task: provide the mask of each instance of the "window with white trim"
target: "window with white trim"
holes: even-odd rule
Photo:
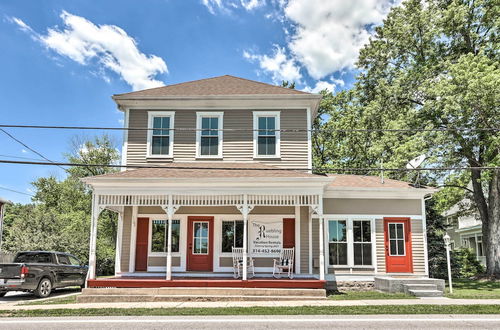
[[[224,253],[232,253],[232,247],[239,248],[243,248],[243,230],[244,226],[243,221],[239,220],[233,221],[222,221],[222,234],[221,251]]]
[[[207,112],[209,113],[197,113],[197,157],[205,158],[222,158],[222,142],[223,114],[222,112],[213,113]]]
[[[273,158],[280,157],[280,116],[279,112],[254,112],[254,156],[257,158],[268,157]]]
[[[348,256],[347,233],[347,220],[330,220],[329,223],[329,261],[330,265],[348,265]]]
[[[394,256],[402,256],[406,255],[405,248],[404,225],[403,223],[388,223],[389,231],[389,255]]]
[[[374,219],[357,219],[354,217],[347,217],[343,219],[328,219],[328,257],[329,266],[336,267],[374,267],[374,261],[375,241],[374,236]]]
[[[148,147],[148,157],[172,157],[173,151],[173,126],[174,116],[173,112],[148,112],[148,139],[147,143]]]
[[[161,254],[167,252],[167,246],[168,224],[168,220],[152,220],[151,229],[151,243],[150,249],[151,253],[155,254],[156,253]],[[172,252],[179,252],[180,225],[180,220],[172,220]]]
[[[354,265],[372,265],[372,250],[371,227],[371,220],[353,220],[353,233],[354,261]]]

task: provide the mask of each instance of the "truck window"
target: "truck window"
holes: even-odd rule
[[[17,255],[14,261],[16,263],[52,263],[52,258],[50,253],[42,252],[22,252]]]
[[[79,260],[74,257],[70,255],[68,256],[71,263],[71,265],[76,266],[80,266],[81,264]]]
[[[59,264],[67,265],[71,265],[71,263],[67,255],[61,254],[57,254],[57,259],[58,257]]]

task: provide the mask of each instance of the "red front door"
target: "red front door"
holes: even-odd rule
[[[136,271],[147,271],[148,253],[149,224],[149,218],[137,218],[137,228],[136,245],[135,268]]]
[[[213,271],[213,217],[188,217],[187,261],[187,271]]]
[[[411,229],[410,218],[384,218],[385,253],[386,257],[386,273],[413,273],[412,256]]]

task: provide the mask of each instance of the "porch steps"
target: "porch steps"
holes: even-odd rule
[[[174,288],[87,288],[82,291],[82,294],[77,297],[77,302],[81,303],[100,302],[144,302],[195,301],[250,301],[303,300],[322,300],[326,299],[326,291],[323,289],[265,289],[243,288],[190,288],[176,287]]]
[[[416,296],[417,297],[442,297],[444,289],[444,280],[428,278],[410,278],[392,277],[386,276],[388,277],[375,277],[375,289],[388,292],[400,292]]]

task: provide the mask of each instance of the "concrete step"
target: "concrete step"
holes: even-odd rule
[[[100,295],[105,296],[111,295],[126,296],[131,296],[135,295],[142,296],[173,296],[177,295],[184,296],[260,296],[277,297],[300,296],[326,298],[326,289],[283,289],[261,288],[225,288],[211,287],[207,288],[199,287],[165,287],[163,288],[89,288],[83,289],[81,296],[91,295],[94,296]]]
[[[429,290],[431,291],[438,290],[437,285],[433,284],[403,284],[404,293],[409,294],[409,291],[412,290]]]
[[[123,302],[183,302],[196,301],[200,302],[213,301],[282,301],[325,300],[327,297],[311,296],[241,296],[233,295],[229,296],[223,295],[82,295],[77,296],[77,303],[100,303]]]
[[[443,296],[443,292],[438,290],[409,290],[409,293],[417,297],[441,297]]]

